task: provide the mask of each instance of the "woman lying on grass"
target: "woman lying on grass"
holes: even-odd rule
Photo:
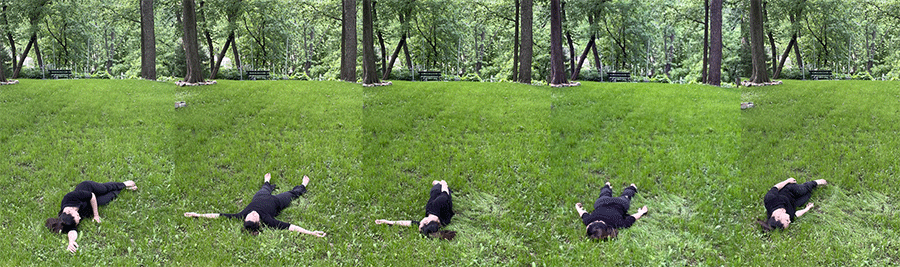
[[[77,229],[82,217],[92,216],[95,222],[100,223],[101,219],[99,215],[98,206],[106,205],[116,198],[119,192],[123,189],[136,190],[137,188],[134,181],[99,183],[92,181],[85,181],[78,184],[73,191],[66,194],[61,201],[61,208],[56,218],[47,218],[45,225],[51,232],[58,233],[66,232],[69,240],[67,249],[71,252],[76,252],[78,248],[76,241],[78,236]]]
[[[589,238],[605,240],[617,237],[618,231],[617,229],[630,227],[636,220],[641,218],[648,210],[647,205],[640,208],[637,213],[630,215],[626,214],[630,206],[630,202],[637,191],[636,185],[632,184],[628,187],[624,189],[620,197],[612,197],[612,189],[610,183],[606,181],[606,185],[601,190],[601,194],[594,204],[594,209],[592,213],[587,213],[583,208],[582,203],[576,203],[575,207],[586,227],[586,233]]]
[[[826,179],[821,179],[798,185],[793,177],[776,184],[768,191],[764,197],[764,204],[767,211],[768,219],[766,222],[758,221],[765,231],[769,231],[779,228],[786,229],[795,218],[801,216],[810,210],[814,205],[812,203],[805,204],[809,199],[813,190],[818,186],[827,184]],[[806,204],[804,209],[797,211],[796,207],[800,206]]]
[[[433,186],[430,191],[430,198],[425,206],[426,216],[419,221],[404,220],[400,221],[393,221],[380,219],[375,221],[376,224],[381,224],[409,226],[416,224],[419,230],[423,235],[440,238],[448,240],[452,240],[456,236],[456,231],[440,230],[441,227],[449,225],[454,214],[452,206],[452,199],[451,192],[446,182],[442,180],[440,181],[436,180],[432,182]]]
[[[270,184],[271,175],[266,173],[262,187],[254,196],[251,201],[241,212],[234,214],[222,214],[216,213],[200,214],[193,212],[186,212],[183,216],[191,217],[218,218],[220,215],[228,218],[239,218],[244,220],[244,228],[253,235],[258,235],[261,226],[260,222],[271,228],[282,229],[286,229],[323,238],[326,234],[321,231],[309,231],[298,226],[274,219],[281,211],[289,206],[293,200],[306,192],[306,185],[310,182],[307,176],[303,177],[302,185],[296,186],[290,191],[273,196],[271,192],[275,190],[275,185]]]

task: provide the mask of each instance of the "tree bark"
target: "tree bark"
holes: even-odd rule
[[[775,70],[773,75],[773,79],[777,79],[780,77],[780,73],[783,71],[783,67],[790,52],[794,45],[796,45],[797,36],[798,35],[794,34],[791,39],[783,54],[782,55],[780,60]]]
[[[712,0],[710,7],[710,36],[709,61],[709,67],[707,79],[707,83],[711,85],[717,86],[721,85],[721,72],[722,50],[723,46],[722,39],[722,16],[723,0]]]
[[[38,67],[43,70],[44,68],[43,56],[41,52],[40,51],[38,39],[37,40],[37,37],[34,42],[34,46]],[[36,36],[36,34],[35,33],[35,38]]]
[[[533,41],[532,37],[533,23],[533,0],[522,0],[521,5],[521,36],[520,43],[521,41],[520,49],[521,47],[519,62],[518,82],[530,84],[532,76],[532,71]]]
[[[199,50],[197,30],[197,25],[194,0],[182,0],[183,10],[183,27],[184,29],[183,46],[185,50],[186,64],[186,76],[184,81],[188,83],[197,83],[203,81],[201,71],[201,64],[199,54]]]
[[[595,43],[595,37],[596,36],[592,35],[582,54],[580,56],[576,65],[575,64],[575,69],[573,70],[571,75],[570,80],[574,81],[578,79],[582,67],[587,55]]]
[[[382,79],[385,80],[389,79],[389,77],[392,71],[392,67],[395,63],[396,60],[399,55],[400,50],[404,47],[406,42],[406,38],[405,34],[403,35],[402,35],[400,40],[397,45],[397,46],[394,51],[390,58],[390,60],[387,66],[383,71],[383,74]]]
[[[550,58],[551,64],[551,71],[550,84],[555,85],[566,84],[567,82],[565,75],[564,57],[562,49],[562,32],[561,9],[560,0],[550,0],[550,22],[551,54]]]
[[[382,72],[385,72],[387,68],[386,55],[386,49],[382,31],[379,29],[376,34],[379,42],[380,48],[381,62],[382,68]],[[373,24],[378,20],[377,11],[377,1],[373,1],[372,5],[373,19]]]
[[[10,46],[12,58],[12,66],[14,69],[17,65],[17,56],[15,43],[12,31],[7,30],[7,36]],[[9,25],[7,13],[8,7],[7,5],[3,5],[2,9],[3,15],[4,25],[8,30],[9,26]]]
[[[363,39],[362,43],[363,49],[363,84],[372,84],[380,82],[378,80],[375,60],[374,41],[374,29],[372,8],[373,10],[372,0],[362,0],[362,16],[363,20],[362,24],[363,30]]]
[[[764,46],[763,22],[762,5],[761,0],[750,0],[750,29],[751,45],[752,71],[750,82],[757,83],[764,83],[770,81],[767,71],[766,60],[766,52]]]
[[[155,30],[154,26],[155,22],[154,17],[154,0],[140,0],[141,24],[141,78],[149,80],[156,80],[157,76],[156,71],[156,53]]]
[[[22,68],[22,66],[25,60],[24,60],[31,48],[34,44],[36,41],[36,37],[37,39],[36,33],[33,33],[23,52],[20,56],[21,60],[19,60],[18,64],[13,71],[12,79],[13,78],[14,79],[18,78]]]
[[[704,3],[705,7],[704,28],[704,35],[702,57],[701,80],[702,83],[707,83],[708,62],[709,40],[709,6],[709,0],[705,0]]]
[[[772,66],[773,74],[777,69],[778,60],[777,54],[777,50],[774,35],[771,30],[767,32],[767,36],[769,40],[770,44],[770,48],[772,61]]]
[[[221,51],[215,59],[211,59],[214,63],[213,67],[210,72],[209,79],[215,79],[217,74],[219,71],[226,52],[227,52],[229,47],[234,40],[234,34],[235,33],[231,32],[225,42]]]
[[[340,74],[341,80],[349,82],[356,82],[357,50],[357,41],[356,18],[357,12],[356,7],[356,0],[342,0],[342,29],[341,58],[341,70]]]
[[[513,41],[514,45],[513,52],[513,64],[511,74],[511,80],[518,81],[519,57],[520,57],[519,52],[520,41],[519,38],[520,30],[519,32],[520,16],[520,4],[519,0],[513,0],[515,8],[514,29],[514,36]]]
[[[571,34],[570,28],[565,30],[565,36],[567,41],[569,53],[569,67],[570,74],[574,74],[576,68],[575,65],[575,48]],[[561,20],[564,24],[567,20],[565,8],[565,2],[561,2],[560,5]]]
[[[239,71],[239,73],[242,69],[241,61],[238,49],[237,40],[237,36],[235,36],[232,40],[232,51],[234,58],[235,65],[234,63],[234,65]],[[239,75],[241,75],[240,72]]]
[[[801,55],[799,48],[799,44],[795,44],[794,48],[795,56],[797,61],[797,65],[802,69],[800,70],[804,70],[806,67],[803,63]],[[799,38],[799,33],[798,35],[798,40]]]

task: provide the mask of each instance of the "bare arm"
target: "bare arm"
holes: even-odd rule
[[[327,234],[321,231],[310,231],[296,225],[291,224],[288,229],[290,231],[299,232],[305,234],[312,235],[318,237],[323,237]]]
[[[648,210],[647,206],[643,206],[643,207],[639,209],[637,213],[630,215],[632,216],[636,219],[635,220],[639,219],[645,214],[649,211]]]
[[[183,214],[186,217],[200,217],[214,219],[214,218],[218,218],[221,215],[218,213],[212,213],[200,214],[193,212],[187,212]]]
[[[778,183],[773,186],[780,190],[785,186],[788,184],[792,183],[796,183],[796,180],[793,178],[789,178],[784,181]]]
[[[93,210],[93,218],[95,222],[100,223],[101,221],[99,213],[97,200],[95,194],[91,193],[91,195],[90,204]]]
[[[796,210],[795,216],[798,217],[802,216],[804,214],[810,210],[815,205],[812,203],[808,203],[804,209],[797,211]]]
[[[78,235],[77,231],[73,230],[71,230],[67,233],[68,239],[68,245],[67,250],[73,253],[75,253],[76,252],[78,248],[78,244],[76,242]]]
[[[376,224],[385,224],[392,225],[411,226],[413,221],[409,220],[391,221],[389,220],[380,219],[375,221]]]
[[[582,203],[576,203],[575,206],[577,213],[578,211],[579,217],[580,217],[587,213],[583,208],[583,207]]]

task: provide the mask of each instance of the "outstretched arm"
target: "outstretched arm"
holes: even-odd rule
[[[802,216],[804,214],[810,210],[815,205],[812,203],[808,203],[804,209],[797,211],[796,210],[795,216],[798,217]]]
[[[637,213],[630,215],[632,216],[636,219],[635,220],[639,219],[645,214],[648,212],[648,208],[647,206],[643,206],[643,207],[639,209]]]
[[[288,229],[290,231],[299,232],[305,234],[312,235],[318,237],[323,237],[327,234],[321,231],[310,231],[298,226],[294,225],[290,225]]]
[[[778,183],[773,186],[780,190],[785,186],[788,184],[792,183],[796,183],[796,181],[793,177],[789,178],[784,181]]]
[[[183,214],[186,217],[200,217],[214,219],[212,218],[217,218],[221,215],[218,213],[212,213],[200,214],[193,212],[187,212]]]
[[[71,230],[67,233],[68,239],[68,245],[67,250],[73,253],[75,253],[76,252],[78,248],[78,244],[76,242],[78,235],[77,231],[73,230]]]
[[[101,219],[99,215],[98,205],[96,195],[92,192],[91,195],[90,204],[93,210],[93,220],[98,223],[100,223]]]
[[[379,219],[374,221],[376,222],[374,223],[379,224],[397,225],[406,226],[411,226],[413,221],[409,220],[392,221],[390,220]]]
[[[579,217],[581,217],[587,213],[583,208],[583,207],[582,203],[576,203],[575,206],[577,213],[578,211]]]

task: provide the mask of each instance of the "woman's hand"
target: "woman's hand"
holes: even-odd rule
[[[392,222],[388,220],[378,219],[374,221],[376,222],[374,223],[379,224],[392,224]]]
[[[794,179],[796,178],[791,177],[786,180],[784,181],[790,184],[791,183],[796,183],[798,182]]]
[[[74,241],[70,241],[72,242],[69,242],[67,249],[69,252],[74,253],[76,252],[78,248],[78,244]]]
[[[805,208],[806,209],[810,209],[815,206],[814,205],[813,203],[808,203]]]
[[[93,219],[95,222],[99,224],[100,222],[101,224],[101,218],[99,216],[95,216]]]
[[[637,211],[642,214],[646,214],[648,212],[648,208],[646,205],[644,206]]]
[[[326,235],[326,233],[322,231],[312,231],[307,234],[309,234],[318,237],[325,237]]]

